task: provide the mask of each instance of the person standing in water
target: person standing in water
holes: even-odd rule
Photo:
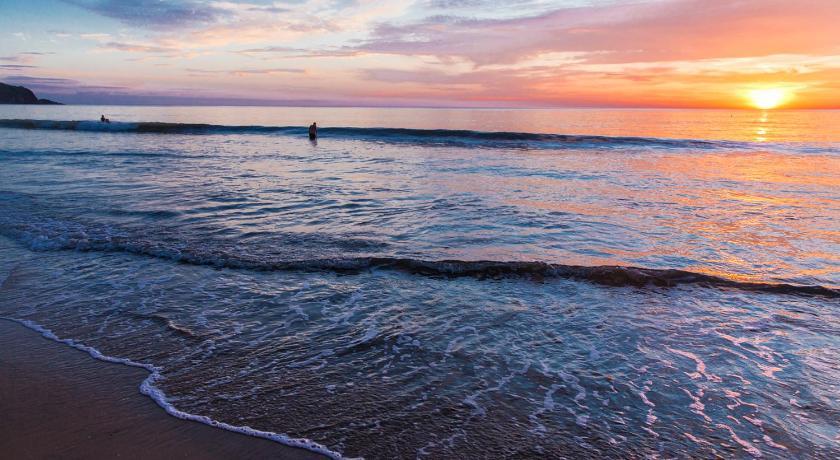
[[[309,138],[312,139],[316,139],[317,137],[317,127],[315,122],[313,122],[309,127]]]

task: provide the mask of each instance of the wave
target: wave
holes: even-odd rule
[[[97,349],[72,339],[58,337],[54,332],[32,321],[8,317],[0,317],[2,319],[17,323],[39,333],[46,338],[85,352],[95,359],[103,361],[148,370],[149,376],[140,384],[140,392],[153,400],[168,414],[179,419],[197,422],[229,431],[265,439],[289,446],[304,449],[321,454],[328,458],[339,460],[343,458],[341,454],[313,441],[302,438],[294,438],[281,434],[259,430],[245,426],[236,426],[204,416],[189,413],[179,410],[171,403],[166,395],[156,384],[164,378],[160,368],[151,364],[137,362],[129,359],[106,355]]]
[[[0,225],[0,234],[13,239],[35,251],[73,250],[83,252],[118,252],[139,255],[194,265],[260,271],[324,271],[345,274],[357,274],[374,270],[388,270],[423,276],[451,278],[468,277],[479,279],[523,278],[541,281],[553,279],[574,279],[601,285],[617,287],[626,286],[643,288],[649,286],[669,288],[684,285],[697,285],[703,287],[738,289],[744,291],[840,298],[840,289],[823,286],[765,282],[747,282],[677,269],[664,269],[606,265],[602,266],[583,266],[534,261],[500,261],[432,260],[386,256],[369,256],[287,260],[239,253],[233,248],[214,248],[210,245],[159,244],[151,240],[136,240],[118,233],[83,231],[55,232],[39,229]]]
[[[358,257],[354,258],[301,260],[252,265],[233,262],[228,268],[247,268],[259,270],[306,271],[330,271],[344,273],[357,273],[378,269],[391,269],[417,275],[452,278],[469,277],[478,279],[523,278],[542,280],[557,278],[580,280],[602,285],[617,287],[627,286],[640,287],[652,286],[671,287],[687,284],[694,284],[707,287],[728,288],[750,291],[783,294],[817,295],[832,298],[840,298],[840,290],[821,286],[797,285],[782,283],[742,282],[700,273],[674,269],[659,269],[624,266],[591,266],[569,265],[535,261],[478,261],[456,260],[429,260],[393,257]]]
[[[577,135],[519,132],[492,132],[465,130],[363,127],[319,127],[319,138],[353,139],[378,142],[471,147],[497,147],[531,149],[608,148],[639,147],[649,146],[667,148],[744,148],[748,144],[723,141],[717,141],[644,137]],[[187,135],[218,135],[241,134],[275,135],[307,137],[308,127],[290,126],[221,125],[186,123],[149,122],[119,122],[103,123],[96,121],[72,121],[17,119],[1,119],[0,128],[40,130],[59,130],[122,133],[178,134]]]

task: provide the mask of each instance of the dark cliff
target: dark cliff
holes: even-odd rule
[[[14,86],[0,83],[0,104],[47,104],[60,105],[60,103],[45,99],[38,99],[32,91],[22,86]]]

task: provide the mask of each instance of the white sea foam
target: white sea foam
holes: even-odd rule
[[[270,440],[287,446],[304,449],[321,454],[336,460],[346,458],[340,454],[314,441],[303,438],[295,438],[282,434],[260,430],[245,426],[236,426],[204,416],[189,413],[179,410],[169,402],[169,397],[155,384],[162,379],[161,369],[154,365],[133,361],[129,359],[113,357],[103,354],[96,348],[82,344],[72,339],[60,338],[52,331],[32,321],[3,317],[2,318],[22,325],[39,333],[46,338],[86,352],[96,359],[107,362],[145,369],[150,373],[148,377],[144,379],[139,388],[141,393],[150,397],[171,416],[185,420],[198,422],[218,428],[259,438]]]

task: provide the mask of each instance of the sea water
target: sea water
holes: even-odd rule
[[[101,355],[148,367],[154,373],[143,388],[171,413],[339,455],[372,458],[636,457],[706,457],[833,458],[840,455],[840,127],[840,111],[506,110],[12,106],[0,110],[0,313]],[[310,142],[305,129],[313,120],[319,123],[319,140]],[[111,124],[96,122],[103,112]]]

